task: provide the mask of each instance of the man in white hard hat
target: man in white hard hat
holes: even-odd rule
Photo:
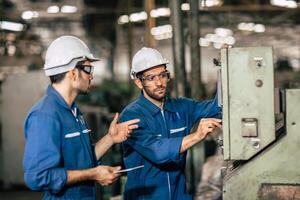
[[[217,98],[210,101],[205,101],[201,102],[186,98],[166,98],[166,94],[167,84],[170,79],[170,74],[166,66],[169,62],[155,49],[144,47],[135,54],[132,61],[131,77],[138,88],[141,89],[141,93],[137,100],[128,105],[122,112],[120,116],[120,121],[124,121],[135,118],[139,118],[138,128],[133,130],[132,137],[122,143],[124,152],[123,157],[126,168],[143,165],[145,167],[129,172],[124,194],[125,200],[137,200],[142,199],[155,200],[159,199],[172,200],[190,200],[193,198],[186,192],[184,171],[186,160],[186,154],[187,150],[197,143],[201,141],[216,128],[221,126],[221,109],[217,103]],[[200,121],[197,130],[191,134],[191,128],[199,119]]]
[[[74,101],[78,94],[84,93],[88,93],[91,81],[93,78],[93,67],[91,63],[100,59],[94,57],[86,45],[79,38],[72,36],[62,36],[52,42],[47,51],[44,68],[46,75],[50,77],[51,82],[44,97],[35,105],[31,109],[26,118],[24,126],[26,141],[23,163],[24,169],[24,178],[26,183],[31,189],[45,192],[44,199],[78,199],[95,200],[96,198],[94,183],[96,182],[102,185],[108,185],[115,181],[120,175],[119,171],[120,167],[114,167],[98,165],[97,162],[102,156],[113,144],[122,142],[129,137],[133,129],[137,128],[138,119],[131,120],[123,123],[117,123],[118,118],[118,114],[116,114],[106,135],[93,146],[90,142],[90,131],[83,118],[82,114]]]

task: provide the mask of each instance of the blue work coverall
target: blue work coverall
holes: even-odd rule
[[[23,161],[24,173],[24,178],[26,183],[32,190],[45,191],[44,199],[92,200],[96,199],[94,182],[83,182],[70,186],[66,186],[67,178],[67,170],[77,170],[90,168],[96,166],[96,158],[93,147],[90,142],[90,131],[85,123],[82,115],[75,103],[70,108],[61,95],[50,85],[49,85],[45,96],[32,108],[28,114],[24,124],[26,143]]]
[[[138,129],[134,130],[130,138],[122,144],[124,153],[123,157],[126,168],[130,168],[142,165],[145,167],[128,172],[128,179],[125,186],[124,200],[155,200],[159,199],[168,200],[191,200],[192,196],[187,194],[184,171],[186,160],[186,153],[180,154],[180,150],[183,137],[189,134],[194,124],[202,118],[221,117],[221,109],[217,103],[217,97],[210,101],[205,101],[201,102],[186,98],[176,98],[166,99],[162,110],[147,99],[141,94],[138,99],[127,106],[120,115],[120,121],[126,121],[130,119],[139,118],[140,120]]]

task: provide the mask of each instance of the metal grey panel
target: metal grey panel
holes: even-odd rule
[[[223,153],[225,161],[230,159],[230,144],[229,119],[229,108],[228,79],[228,59],[227,53],[228,53],[227,49],[222,49],[221,52],[221,69],[222,93],[223,117],[223,123],[222,127],[223,133]]]
[[[223,123],[225,159],[240,160],[246,160],[250,158],[275,139],[275,129],[274,98],[274,84],[273,61],[273,53],[271,47],[253,47],[249,48],[236,48],[228,49],[227,54],[227,61],[222,68],[223,71],[222,76],[224,88],[223,91],[223,115],[224,119]],[[224,61],[226,56],[223,51],[222,62]]]
[[[3,100],[1,110],[3,113],[1,118],[2,122],[2,136],[3,158],[3,173],[6,176],[3,176],[5,185],[18,184],[23,183],[23,175],[22,162],[24,146],[25,143],[23,131],[23,123],[26,115],[30,108],[44,93],[48,83],[48,79],[43,72],[38,71],[24,74],[16,74],[7,77],[3,83],[2,88],[2,98]]]
[[[300,182],[300,175],[299,171],[300,167],[300,159],[299,161],[300,153],[299,149],[300,143],[299,131],[300,129],[300,89],[295,89],[291,90],[286,90],[286,134],[279,138],[273,143],[253,158],[237,168],[232,170],[233,171],[228,170],[228,174],[225,176],[223,186],[223,199],[226,200],[237,200],[235,199],[250,200],[259,199],[259,191],[264,184],[275,185],[290,185],[299,186]],[[293,199],[300,199],[299,193],[294,193]],[[277,199],[275,192],[272,199]],[[278,189],[283,191],[283,187]]]

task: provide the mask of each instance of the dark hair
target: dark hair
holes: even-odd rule
[[[140,71],[142,72],[138,72],[136,75],[137,78],[141,80],[143,75],[143,72],[145,71]]]
[[[51,84],[55,83],[59,83],[60,82],[64,79],[67,72],[65,72],[51,76],[49,76],[51,83]]]
[[[49,77],[52,85],[54,83],[58,83],[60,82],[64,79],[67,72],[65,72],[55,75]],[[76,64],[75,69],[76,67],[76,66],[84,63],[86,61],[80,61]]]

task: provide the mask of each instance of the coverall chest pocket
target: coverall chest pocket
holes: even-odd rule
[[[82,154],[83,147],[81,135],[82,135],[82,132],[78,131],[68,131],[64,136],[64,142],[62,152],[63,150],[64,157],[63,155],[64,161],[64,165],[69,169],[76,168],[80,162],[79,158],[85,157]]]
[[[169,126],[169,131],[170,137],[178,137],[187,135],[187,126],[186,122],[184,118],[180,113],[176,112],[177,113],[172,114],[170,122],[171,122]]]

